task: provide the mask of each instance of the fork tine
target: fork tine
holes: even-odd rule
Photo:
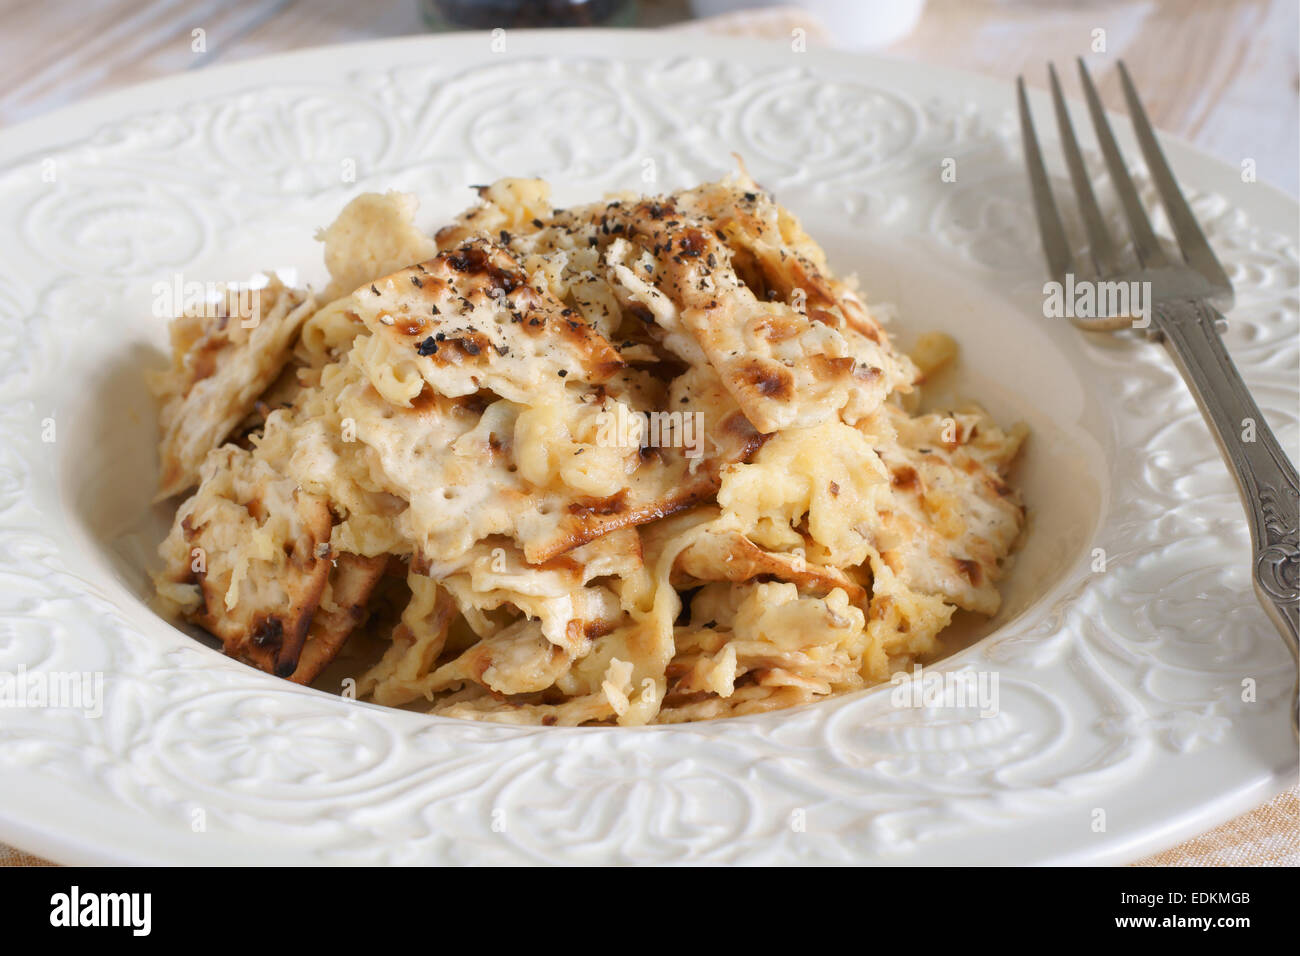
[[[1082,59],[1078,58],[1077,63],[1092,121],[1112,182],[1121,201],[1134,243],[1135,251],[1140,263],[1146,268],[1168,264],[1167,260],[1152,230],[1133,183],[1126,169],[1099,97]]]
[[[1119,271],[1116,252],[1096,200],[1072,125],[1068,110],[1054,66],[1049,63],[1048,70],[1060,138],[1088,239],[1092,258],[1098,274],[1102,276],[1112,275]]]
[[[1148,168],[1162,200],[1184,257],[1191,266],[1213,285],[1231,289],[1231,283],[1205,237],[1180,190],[1162,151],[1124,63],[1119,61],[1119,72],[1133,127]]]
[[[1057,279],[1063,278],[1072,269],[1072,259],[1067,238],[1052,194],[1048,177],[1032,122],[1023,77],[1018,77],[1017,82],[1020,121],[1024,151],[1041,239],[1050,275]]]

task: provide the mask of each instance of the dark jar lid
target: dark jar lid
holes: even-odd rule
[[[631,25],[635,12],[636,0],[420,0],[424,19],[435,29],[469,29],[476,30]]]

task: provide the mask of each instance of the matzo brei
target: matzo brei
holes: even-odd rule
[[[431,237],[415,227],[416,199],[399,193],[361,195],[322,233],[331,280],[322,298],[271,283],[265,327],[242,331],[178,319],[173,369],[157,378],[165,403],[162,495],[195,489],[178,510],[156,578],[161,607],[220,636],[227,653],[299,683],[352,676],[363,698],[457,717],[550,725],[671,723],[769,711],[876,684],[930,653],[957,608],[993,615],[1001,602],[996,585],[1025,521],[1008,475],[1025,430],[1001,428],[976,406],[916,413],[919,379],[939,365],[933,338],[919,364],[895,348],[881,323],[789,213],[742,174],[665,196],[621,196],[565,210],[552,209],[545,182],[510,178],[480,189],[480,203]]]

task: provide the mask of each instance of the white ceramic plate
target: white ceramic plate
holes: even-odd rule
[[[0,838],[64,862],[1120,862],[1172,843],[1248,808],[1295,778],[1296,751],[1285,711],[1294,668],[1250,590],[1247,533],[1237,496],[1195,407],[1161,348],[1130,338],[1090,339],[1042,316],[1042,269],[1007,85],[927,67],[752,43],[643,33],[513,34],[499,53],[486,36],[464,35],[315,50],[181,76],[74,107],[0,135],[0,672],[102,672],[103,716],[37,708],[0,710]],[[898,304],[901,342],[932,327],[952,332],[964,349],[952,391],[979,397],[1000,420],[1026,419],[1033,431],[1020,477],[1033,531],[1007,585],[1007,608],[993,624],[965,627],[967,646],[939,666],[999,677],[998,713],[893,706],[890,687],[766,716],[647,730],[501,728],[388,710],[281,682],[223,657],[152,614],[144,570],[170,516],[148,504],[156,473],[154,411],[141,374],[161,361],[165,323],[151,315],[155,281],[244,279],[261,268],[292,269],[311,282],[324,276],[313,234],[357,191],[404,188],[426,196],[421,219],[433,225],[472,201],[467,185],[503,175],[545,175],[563,205],[616,189],[680,188],[728,171],[734,150],[827,247],[838,270],[859,273],[870,298]],[[1297,443],[1297,204],[1173,142],[1170,158],[1240,294],[1226,341],[1285,446]]]

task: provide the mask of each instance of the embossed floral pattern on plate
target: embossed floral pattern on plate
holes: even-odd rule
[[[1081,553],[1060,555],[1061,572],[1010,621],[940,667],[998,672],[1002,700],[994,717],[891,707],[887,689],[763,717],[645,730],[500,728],[386,710],[279,683],[209,651],[147,611],[137,566],[149,549],[114,529],[115,512],[140,511],[152,478],[150,406],[136,380],[164,336],[147,311],[149,283],[176,274],[235,279],[262,267],[312,269],[311,231],[357,190],[407,188],[432,197],[427,214],[443,216],[466,202],[465,185],[507,174],[544,174],[568,202],[611,189],[672,188],[724,172],[737,151],[757,178],[796,209],[845,270],[871,258],[849,248],[907,250],[976,290],[974,314],[1033,324],[1042,280],[1007,91],[988,81],[861,58],[713,40],[591,33],[510,36],[510,53],[493,57],[480,37],[432,38],[295,54],[145,88],[0,136],[0,210],[11,227],[0,279],[0,668],[103,671],[106,713],[98,721],[59,711],[6,710],[0,729],[0,836],[68,861],[493,862],[1021,862],[1122,860],[1208,825],[1276,789],[1295,764],[1285,721],[1290,662],[1250,591],[1242,511],[1197,411],[1160,349],[1070,335],[1052,339],[1078,372],[1080,429],[1095,434],[1100,516]],[[1298,270],[1294,209],[1173,143],[1207,231],[1240,292],[1226,341],[1285,445],[1296,443]],[[1035,357],[1026,337],[1007,343],[1030,378]],[[956,160],[957,182],[937,188],[943,159]],[[1103,548],[1112,571],[1096,575],[1086,559]],[[1256,700],[1242,701],[1242,678],[1255,681]],[[979,351],[980,325],[959,336]]]

